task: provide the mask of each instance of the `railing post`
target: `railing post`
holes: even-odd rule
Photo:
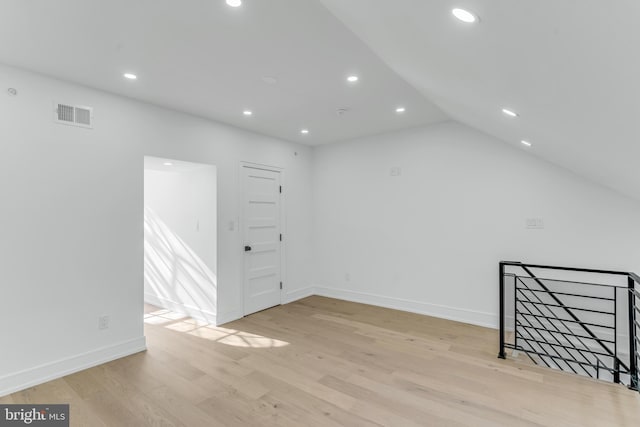
[[[618,291],[617,293],[618,288],[614,287],[613,289],[614,311],[614,344],[613,379],[614,383],[619,384],[620,382],[620,361],[618,357],[618,331],[617,327],[618,321],[617,309],[618,303],[617,297]]]
[[[628,276],[628,306],[629,338],[629,345],[630,363],[629,367],[630,379],[630,389],[639,390],[638,377],[638,369],[636,355],[638,350],[636,344],[636,337],[635,314],[636,308],[634,288],[635,290],[635,280],[630,276]]]
[[[504,274],[504,265],[501,261],[499,264],[499,311],[500,345],[498,357],[502,359],[506,359],[505,348],[505,315]]]

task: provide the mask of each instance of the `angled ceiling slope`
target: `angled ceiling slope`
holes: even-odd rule
[[[637,0],[542,0],[534,1],[490,0],[433,1],[415,0],[320,0],[393,69],[453,118],[516,145],[523,139],[532,143],[531,152],[588,178],[640,200],[640,183],[638,161],[640,157],[640,56],[638,52],[640,4]],[[471,10],[480,17],[480,22],[470,25],[456,20],[450,13],[455,6]],[[517,112],[520,117],[510,118],[500,111],[505,107]]]
[[[239,8],[229,7],[224,0],[56,0],[3,0],[0,5],[3,23],[0,27],[0,62],[152,103],[220,121],[282,139],[311,144],[331,142],[445,120],[447,116],[394,72],[317,0],[244,0]],[[348,84],[346,77],[355,72],[361,79],[355,84]],[[137,80],[125,80],[122,75],[128,72],[136,74]],[[406,113],[399,115],[394,111],[398,105],[406,106]],[[345,115],[337,115],[337,109],[349,109]],[[243,115],[243,110],[252,110],[252,115]],[[307,135],[300,134],[303,128],[310,129]]]

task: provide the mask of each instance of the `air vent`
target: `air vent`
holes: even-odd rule
[[[58,104],[57,113],[57,120],[59,121],[70,122],[74,123],[74,107],[60,104]]]
[[[70,104],[55,103],[55,114],[54,118],[57,123],[87,128],[92,128],[93,115],[93,111],[92,107],[68,105]]]

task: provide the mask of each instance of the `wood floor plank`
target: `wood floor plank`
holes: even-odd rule
[[[75,425],[89,425],[102,426],[106,425],[91,409],[85,400],[64,380],[55,380],[20,392],[13,395],[13,403],[20,404],[37,404],[41,403],[52,404],[68,404],[74,408],[70,418]]]
[[[540,367],[521,357],[508,360],[497,359],[497,331],[436,318],[321,297],[312,297],[264,311],[219,327],[212,326],[145,304],[145,330],[149,350],[1,398],[0,403],[70,403],[72,426],[320,426],[324,427],[349,426],[506,426],[510,427],[559,426],[638,426],[640,395],[620,386]]]
[[[264,400],[275,403],[284,411],[291,411],[300,414],[300,424],[319,426],[379,426],[380,424],[369,421],[359,416],[334,405],[322,399],[300,390],[296,387],[290,385],[274,376],[257,371],[250,375],[251,379],[259,382],[270,389],[269,393],[264,396]]]

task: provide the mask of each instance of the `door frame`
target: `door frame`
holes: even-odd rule
[[[282,305],[287,285],[286,274],[286,264],[285,260],[287,236],[286,233],[286,204],[285,169],[282,167],[247,161],[240,161],[238,172],[240,195],[238,202],[240,215],[238,221],[238,251],[240,255],[240,270],[241,286],[238,287],[241,301],[242,317],[247,316],[245,309],[245,277],[244,226],[244,199],[245,191],[243,171],[245,167],[276,172],[280,174],[280,181],[283,191],[280,195],[280,231],[283,235],[283,239],[280,244],[280,277],[283,284],[280,290],[280,305]]]

